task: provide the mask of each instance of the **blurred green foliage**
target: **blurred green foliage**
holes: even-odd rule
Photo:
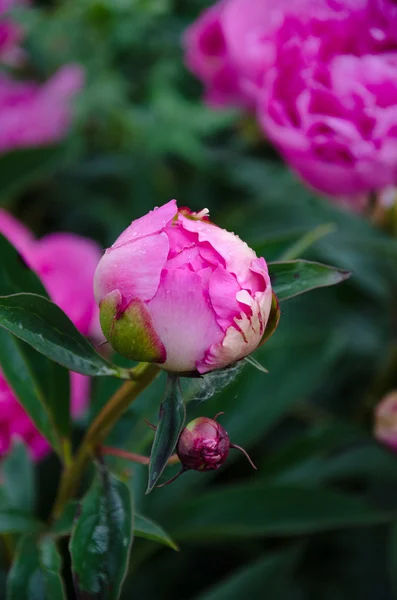
[[[248,448],[259,468],[255,473],[238,454],[231,454],[226,466],[217,474],[188,473],[170,486],[144,496],[147,468],[108,458],[114,472],[122,474],[134,490],[137,509],[163,527],[181,548],[179,553],[148,540],[135,540],[123,597],[150,600],[242,600],[247,596],[260,600],[390,600],[396,596],[397,457],[373,441],[373,408],[382,395],[397,385],[396,340],[397,242],[373,227],[365,218],[350,214],[313,195],[296,180],[246,116],[230,112],[212,112],[202,104],[200,86],[184,67],[180,34],[208,3],[200,0],[72,0],[41,3],[17,14],[27,31],[26,46],[31,57],[25,74],[43,79],[65,62],[81,62],[86,70],[86,87],[76,104],[76,121],[69,137],[49,158],[45,152],[37,163],[26,157],[17,187],[11,184],[22,163],[9,156],[0,176],[1,201],[38,234],[63,229],[94,237],[105,249],[131,220],[174,197],[194,209],[209,207],[213,221],[238,233],[268,260],[278,260],[293,252],[297,243],[316,227],[327,225],[331,231],[304,252],[304,257],[351,270],[353,278],[338,287],[313,292],[283,304],[280,325],[272,340],[254,355],[269,371],[268,376],[247,365],[235,372],[185,383],[189,417],[226,411],[221,421],[234,442]],[[154,436],[143,419],[155,420],[165,381],[161,377],[134,404],[110,435],[109,444],[147,454]],[[53,456],[38,467],[40,517],[47,514],[56,489],[60,466]],[[96,379],[90,413],[81,425],[76,437],[120,383],[107,379]]]

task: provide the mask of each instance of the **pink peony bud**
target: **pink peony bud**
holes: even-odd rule
[[[214,419],[203,417],[199,417],[188,423],[181,433],[177,443],[176,452],[181,464],[181,469],[173,478],[157,487],[162,487],[174,481],[187,470],[206,471],[218,470],[224,463],[228,456],[230,449],[236,449],[244,454],[254,469],[257,469],[248,454],[244,449],[237,445],[230,443],[229,435],[226,431],[217,421],[217,417],[224,413],[218,413]]]
[[[197,371],[203,373],[232,364],[253,352],[261,342],[272,306],[272,290],[266,262],[260,258],[237,236],[209,222],[206,209],[197,214],[178,208],[174,199],[132,223],[106,252],[99,264],[95,276],[95,296],[100,308],[101,325],[105,336],[119,353],[131,359],[157,363],[166,370],[182,373]]]
[[[394,390],[385,396],[377,406],[375,413],[375,421],[374,434],[378,441],[390,447],[392,450],[397,451],[397,390]]]
[[[199,417],[190,422],[183,430],[179,438],[176,451],[182,465],[186,469],[190,469],[200,471],[218,470],[228,457],[230,446],[230,442],[229,437],[225,429],[215,420],[205,417]]]
[[[0,209],[0,232],[14,245],[30,268],[39,276],[49,295],[68,315],[75,325],[86,336],[99,337],[99,316],[92,290],[93,277],[100,255],[99,247],[92,241],[73,234],[55,233],[36,240],[27,228],[4,210]],[[50,452],[50,446],[37,430],[19,402],[0,371],[0,457],[7,453],[14,435],[21,437],[27,444],[34,459],[39,460]],[[72,416],[80,417],[88,405],[90,390],[90,379],[78,373],[70,373]]]

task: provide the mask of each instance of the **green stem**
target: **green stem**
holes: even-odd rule
[[[114,425],[130,405],[138,396],[156,377],[160,370],[155,364],[140,363],[132,372],[133,376],[131,381],[125,382],[106,404],[90,426],[76,454],[72,463],[63,473],[52,514],[52,519],[56,519],[61,515],[66,504],[74,494],[82,476],[94,452],[103,442]]]
[[[146,465],[150,465],[150,457],[120,449],[106,446],[101,446],[100,451],[101,454],[115,457],[123,459],[140,464]],[[167,460],[167,465],[172,465],[176,464],[180,462],[178,457],[175,453]]]

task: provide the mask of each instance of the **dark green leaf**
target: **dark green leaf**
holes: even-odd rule
[[[78,501],[71,500],[66,506],[62,514],[52,526],[51,529],[51,533],[57,536],[66,536],[70,534],[72,530],[75,518],[79,505]]]
[[[55,147],[35,147],[33,148],[23,149],[0,155],[0,204],[3,203],[11,196],[22,190],[42,177],[51,173],[62,161],[64,154],[63,148]]]
[[[61,559],[54,541],[47,536],[42,538],[37,542],[33,536],[26,536],[20,540],[15,558],[7,580],[7,600],[65,600],[66,596],[60,574],[61,566]]]
[[[178,506],[178,522],[173,530],[174,537],[185,538],[198,538],[258,536],[265,535],[293,535],[340,528],[381,523],[390,519],[391,515],[374,509],[359,499],[323,488],[292,485],[253,484],[225,488],[206,494]]]
[[[119,596],[128,565],[130,549],[132,543],[133,525],[132,504],[129,490],[126,485],[106,472],[104,466],[101,466],[99,473],[87,494],[83,499],[72,533],[70,544],[73,574],[76,590],[80,593],[82,598],[106,600],[116,600]]]
[[[4,329],[0,328],[0,364],[7,381],[13,390],[15,394],[35,424],[38,429],[54,448],[60,450],[60,446],[57,439],[46,408],[46,400],[42,389],[37,379],[27,347],[17,338]]]
[[[154,541],[165,545],[175,550],[179,549],[177,545],[170,537],[158,524],[144,516],[135,512],[135,520],[134,533],[136,537],[139,537]]]
[[[47,413],[59,437],[67,436],[69,432],[69,373],[57,364],[36,353],[29,352],[28,346],[20,343],[3,329],[0,333],[0,340],[10,336],[14,339],[6,341],[6,347],[13,346],[20,349],[23,355],[23,359],[30,376],[35,378],[36,382],[40,382],[40,397],[45,406]],[[0,235],[0,253],[2,257],[0,268],[0,291],[1,295],[25,292],[46,295],[46,291],[33,271],[29,269],[15,249],[4,237]],[[26,378],[22,375],[17,378],[16,384],[18,389],[13,388],[20,401],[35,420],[29,409],[25,404],[31,404],[29,397],[33,392],[25,386],[23,391],[20,379]],[[5,355],[6,349],[0,355],[6,364],[10,358]],[[43,432],[47,439],[53,432]],[[14,387],[11,379],[9,383]]]
[[[389,568],[391,586],[393,590],[395,598],[397,595],[397,521],[394,521],[390,529],[390,545]]]
[[[49,358],[69,369],[87,375],[114,375],[118,373],[118,369],[110,364],[97,353],[93,347],[78,331],[69,319],[58,306],[45,298],[34,294],[15,294],[14,296],[0,297],[0,325],[18,337]]]
[[[11,507],[22,512],[29,513],[33,513],[35,505],[35,486],[34,469],[33,464],[26,447],[23,443],[17,441],[2,463],[3,475],[3,487]]]
[[[0,265],[0,296],[9,295],[17,293],[26,292],[47,296],[46,290],[34,272],[30,269],[16,249],[12,246],[4,236],[0,234],[0,254],[1,258]]]
[[[350,276],[349,272],[322,264],[303,260],[294,260],[296,261],[278,262],[274,262],[268,264],[273,290],[277,297],[280,301],[285,300],[317,288],[331,286],[340,283]]]
[[[11,533],[29,533],[38,531],[42,528],[42,524],[34,518],[23,512],[19,511],[3,506],[3,501],[0,510],[0,534]]]
[[[60,439],[64,440],[68,438],[70,434],[70,374],[68,370],[57,363],[53,361],[46,361],[48,364],[48,371],[45,394],[47,411],[49,411],[50,417]]]
[[[298,547],[282,552],[265,555],[255,562],[241,569],[209,590],[196,597],[196,600],[240,600],[245,597],[256,599],[263,597],[267,600],[284,600],[289,578],[301,554],[302,548]]]
[[[168,460],[174,451],[180,434],[184,425],[186,413],[185,407],[180,386],[179,378],[169,373],[164,399],[160,407],[160,411],[159,420],[154,439],[151,452],[149,468],[148,485],[146,493],[150,492],[156,484],[167,464]]]
[[[178,546],[164,530],[155,522],[140,514],[135,513],[134,518],[134,536],[143,538],[163,544],[175,550],[178,550]],[[78,506],[78,501],[71,501],[66,507],[64,512],[51,529],[51,531],[54,535],[65,536],[70,534],[72,530],[74,520]]]

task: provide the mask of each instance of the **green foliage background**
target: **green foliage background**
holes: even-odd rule
[[[312,292],[282,305],[281,323],[273,339],[254,355],[270,371],[267,376],[248,365],[229,381],[210,378],[204,389],[195,382],[185,384],[189,417],[225,412],[222,422],[234,442],[248,448],[259,470],[253,473],[243,457],[234,453],[218,474],[189,473],[169,487],[144,496],[147,468],[109,459],[114,472],[124,474],[128,467],[137,510],[159,523],[181,548],[179,553],[148,540],[136,539],[122,598],[216,600],[262,599],[273,600],[390,600],[397,591],[397,458],[373,441],[373,408],[383,394],[397,386],[396,335],[397,242],[373,227],[363,218],[352,215],[315,196],[296,180],[246,115],[208,110],[201,101],[201,86],[182,65],[181,33],[208,3],[200,0],[71,0],[41,3],[17,15],[28,31],[26,46],[31,58],[24,75],[45,78],[65,62],[81,62],[86,70],[87,84],[76,104],[76,120],[69,138],[55,151],[24,157],[0,156],[0,200],[39,235],[63,229],[95,238],[105,249],[131,220],[172,198],[196,210],[208,206],[213,220],[239,234],[268,260],[279,260],[292,253],[296,242],[319,225],[334,224],[334,230],[304,252],[304,256],[353,271],[352,279],[337,287]],[[155,420],[165,381],[161,377],[131,408],[112,433],[109,443],[147,454],[153,436],[143,419]],[[39,515],[46,517],[55,493],[60,466],[52,456],[38,466],[39,496],[37,503]],[[90,413],[77,429],[76,439],[120,382],[96,379]],[[6,560],[3,556],[2,580],[5,576]]]

